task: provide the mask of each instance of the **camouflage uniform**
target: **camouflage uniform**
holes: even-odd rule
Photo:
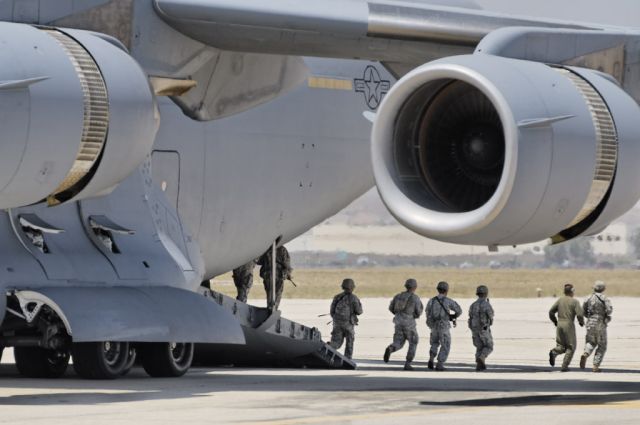
[[[469,310],[468,325],[472,333],[473,344],[476,349],[476,360],[479,359],[483,362],[493,350],[493,340],[490,327],[493,323],[494,311],[488,299],[489,298],[480,298],[471,305]]]
[[[586,327],[586,343],[583,357],[586,359],[596,349],[592,365],[597,369],[600,366],[607,348],[607,324],[610,322],[613,308],[610,301],[604,294],[598,293],[593,293],[583,304],[584,313],[587,318]]]
[[[235,285],[237,289],[237,295],[236,299],[242,302],[247,302],[247,298],[250,290],[253,284],[253,271],[257,262],[257,258],[249,262],[234,269],[233,270],[232,277]]]
[[[270,248],[261,256],[258,263],[261,267],[260,272],[260,276],[263,280],[264,285],[267,298],[267,302],[269,307],[277,310],[281,300],[283,289],[285,279],[290,279],[293,270],[290,265],[290,257],[288,251],[283,245],[276,249],[276,271],[275,294],[275,300],[271,300],[272,294],[272,275],[271,271],[272,263],[272,249]]]
[[[395,326],[395,330],[392,344],[386,349],[391,353],[400,350],[404,345],[405,341],[409,342],[408,351],[406,357],[407,363],[413,362],[415,355],[419,338],[416,326],[416,319],[420,317],[423,311],[423,305],[419,297],[414,293],[407,291],[398,294],[393,298],[389,306],[389,311],[394,314],[393,322]]]
[[[334,349],[339,349],[342,345],[346,339],[345,357],[352,359],[355,332],[354,327],[358,324],[358,320],[357,316],[362,314],[363,311],[361,303],[358,297],[352,293],[346,291],[335,296],[331,305],[330,314],[333,320],[333,329],[331,335],[331,340],[330,344]]]
[[[455,301],[442,294],[438,294],[437,296],[429,300],[426,310],[427,326],[431,329],[429,360],[431,364],[437,355],[438,366],[442,368],[448,357],[451,345],[451,337],[450,330],[451,326],[450,311],[454,311],[454,317],[457,318],[462,314],[462,309]]]
[[[577,344],[576,332],[574,321],[576,317],[581,326],[584,324],[583,312],[580,304],[577,300],[570,296],[564,296],[556,301],[551,308],[549,312],[550,320],[557,326],[556,335],[556,347],[550,351],[550,358],[565,353],[562,366],[562,370],[567,370],[575,351]]]

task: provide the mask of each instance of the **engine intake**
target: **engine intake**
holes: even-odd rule
[[[455,243],[495,245],[510,245],[537,241],[551,237],[556,242],[599,231],[634,205],[640,197],[640,177],[633,171],[640,156],[640,107],[607,76],[587,69],[558,67],[532,62],[475,54],[444,59],[421,66],[398,81],[380,106],[373,129],[372,148],[373,169],[379,193],[391,213],[405,226],[427,237]]]

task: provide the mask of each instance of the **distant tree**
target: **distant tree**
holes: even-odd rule
[[[632,245],[633,251],[636,256],[637,259],[640,259],[640,228],[636,228],[633,232],[630,241]]]
[[[544,247],[544,251],[545,263],[547,266],[556,265],[562,265],[565,261],[569,259],[569,253],[566,244],[561,244],[557,245],[548,245]]]
[[[591,238],[581,237],[572,240],[568,243],[568,247],[569,253],[571,257],[577,264],[588,265],[592,265],[596,262],[596,258],[591,243]]]
[[[551,245],[544,247],[545,263],[548,266],[559,265],[563,265],[566,261],[570,261],[575,264],[582,265],[592,265],[597,261],[589,238],[580,237],[567,242],[556,245]]]

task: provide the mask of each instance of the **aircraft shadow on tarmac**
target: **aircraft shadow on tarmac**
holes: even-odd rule
[[[488,369],[485,373],[539,373],[558,372],[561,367],[540,366],[509,364],[501,364],[495,365],[488,363]],[[365,360],[367,361],[358,363],[360,370],[375,371],[385,371],[397,369],[401,369],[404,365],[404,361],[391,361],[387,364],[380,360]],[[467,373],[475,370],[475,364],[465,363],[446,363],[447,372],[463,372]],[[634,369],[604,368],[606,374],[640,374],[640,369]],[[412,362],[415,371],[426,371],[433,372],[428,369],[426,362]],[[574,372],[591,372],[590,368],[583,370],[576,367],[571,369]]]
[[[428,406],[434,406],[495,407],[507,406],[510,407],[522,407],[539,405],[550,406],[587,405],[600,405],[633,401],[640,401],[640,393],[634,393],[594,394],[574,394],[570,395],[562,394],[540,395],[533,395],[509,397],[486,398],[448,401],[422,401],[419,405]]]
[[[375,396],[375,392],[414,392],[413,396],[428,398],[427,393],[449,393],[454,401],[417,401],[423,406],[510,406],[548,404],[600,404],[640,400],[640,382],[616,381],[614,376],[605,381],[584,379],[578,374],[559,374],[549,379],[533,379],[493,377],[489,373],[466,378],[462,373],[403,373],[393,376],[373,376],[357,371],[319,375],[316,371],[300,369],[283,369],[284,373],[265,373],[263,369],[217,368],[194,368],[185,376],[178,379],[149,379],[142,369],[136,368],[127,376],[111,381],[96,381],[79,379],[71,372],[61,379],[48,380],[44,379],[38,380],[23,378],[18,375],[13,365],[1,365],[0,370],[0,388],[26,389],[30,394],[15,394],[0,398],[0,405],[66,405],[70,404],[95,405],[118,402],[135,402],[143,400],[169,400],[185,398],[205,397],[213,393],[250,391],[281,392],[367,392]],[[459,401],[458,393],[487,392],[487,397]],[[513,393],[513,396],[490,398],[491,393]],[[548,393],[541,395],[528,395],[531,393]],[[387,365],[386,371],[395,367]]]

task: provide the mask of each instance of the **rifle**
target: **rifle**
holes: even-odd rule
[[[449,321],[451,321],[454,328],[457,326],[457,319],[456,315],[451,313],[449,309],[445,308],[445,307],[441,300],[440,300],[437,296],[433,298],[437,301],[448,316]]]
[[[293,285],[293,286],[297,288],[298,286],[291,278],[287,278],[287,280],[291,282]]]

